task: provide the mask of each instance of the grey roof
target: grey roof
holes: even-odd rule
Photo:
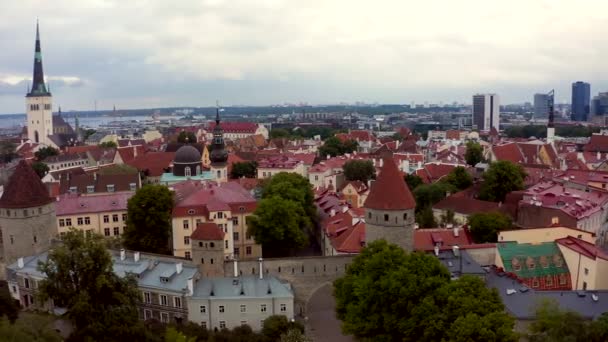
[[[458,256],[456,256],[452,250],[443,250],[439,252],[438,258],[443,265],[448,269],[453,277],[458,277],[461,275],[485,275],[486,271],[464,250],[458,250]]]
[[[568,310],[573,311],[588,319],[594,319],[599,317],[603,313],[608,311],[608,291],[537,291],[529,288],[515,280],[498,274],[491,269],[486,276],[487,286],[497,289],[508,312],[516,318],[522,320],[526,320],[533,319],[536,306],[545,299],[553,300],[559,305],[562,310]],[[507,294],[507,290],[516,290],[511,294]]]
[[[120,253],[115,252],[112,256],[114,273],[123,278],[128,273],[132,273],[138,277],[138,284],[140,287],[151,288],[168,291],[183,292],[187,291],[187,280],[195,277],[197,271],[197,267],[187,264],[182,264],[182,271],[177,275],[176,264],[180,263],[177,261],[160,260],[151,256],[142,255],[138,261],[134,261],[134,253],[125,253],[125,260],[120,260]],[[37,270],[38,261],[45,262],[48,256],[48,252],[44,252],[34,256],[24,257],[24,267],[20,269],[17,261],[7,267],[9,279],[13,277],[17,272],[40,278],[45,278],[44,274]],[[169,278],[167,282],[161,282],[161,276]]]
[[[196,163],[201,161],[201,153],[194,147],[190,145],[184,145],[177,150],[175,154],[174,161],[176,163]]]
[[[195,284],[193,298],[204,299],[220,299],[243,298],[293,298],[294,295],[290,285],[282,282],[275,277],[265,275],[262,280],[257,276],[252,275],[250,276],[240,276],[235,278],[229,277],[207,278],[200,280]]]

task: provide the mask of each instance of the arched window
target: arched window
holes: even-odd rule
[[[189,167],[185,167],[184,171],[184,175],[187,177],[190,177],[191,175],[191,168]]]
[[[39,143],[39,135],[38,131],[35,131],[34,134],[35,138],[34,136],[35,143]]]
[[[388,222],[389,220],[389,215],[388,214],[384,214],[384,221]]]
[[[404,213],[403,215],[403,219],[404,221],[407,220],[407,213]]]
[[[215,178],[220,179],[221,179],[221,170],[217,170],[217,177]]]

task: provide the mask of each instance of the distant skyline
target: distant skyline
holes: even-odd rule
[[[187,106],[212,106],[218,98],[223,105],[267,105],[289,103],[327,104],[344,102],[393,103],[471,103],[474,93],[498,93],[502,104],[532,102],[534,94],[556,89],[556,103],[570,102],[572,82],[583,81],[591,84],[591,96],[608,89],[608,69],[605,64],[608,47],[608,3],[600,0],[565,1],[523,0],[492,2],[481,0],[449,1],[378,0],[373,2],[346,0],[183,0],[177,1],[64,0],[48,1],[23,0],[3,2],[4,16],[0,23],[0,114],[24,112],[26,86],[32,75],[36,17],[40,19],[44,69],[54,97],[54,111],[60,104],[63,110],[93,110],[95,100],[99,109]]]

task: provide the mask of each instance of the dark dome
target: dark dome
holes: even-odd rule
[[[194,147],[190,145],[186,145],[181,147],[176,151],[174,159],[174,163],[196,163],[201,161],[201,153]]]

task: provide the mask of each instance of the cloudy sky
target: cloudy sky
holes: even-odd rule
[[[162,106],[212,106],[217,98],[225,105],[249,104],[254,105],[307,102],[314,104],[361,101],[391,103],[470,101],[474,92],[498,92],[503,103],[531,101],[533,93],[556,89],[558,102],[569,101],[571,81],[584,80],[592,83],[592,93],[608,90],[608,0],[457,0],[128,0],[3,0],[0,21],[0,113],[23,112],[25,88],[31,78],[36,17],[40,18],[44,68],[56,103],[65,110],[92,109],[96,100],[99,108],[144,108]]]

